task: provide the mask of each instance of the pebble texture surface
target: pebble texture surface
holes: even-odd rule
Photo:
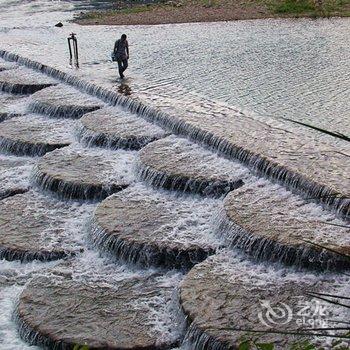
[[[291,270],[275,269],[273,265],[257,265],[227,252],[209,258],[204,262],[197,265],[187,274],[180,287],[180,298],[182,307],[191,324],[190,329],[190,337],[193,343],[191,349],[235,349],[247,338],[257,339],[257,343],[272,343],[277,350],[289,349],[294,342],[303,340],[300,336],[283,334],[282,332],[310,334],[312,326],[298,321],[302,307],[309,305],[309,312],[317,312],[317,308],[322,302],[315,293],[323,293],[343,295],[347,295],[349,291],[349,277],[323,276],[308,274],[299,274]],[[333,317],[340,324],[350,317],[349,309],[327,303],[325,309],[327,313],[316,317],[327,320]],[[306,335],[306,339],[322,343],[324,339]]]
[[[0,154],[0,200],[7,197],[20,193],[26,192],[29,188],[29,180],[30,174],[34,164],[35,164],[35,160],[30,159],[22,157],[5,156]]]
[[[9,260],[31,261],[36,259],[46,261],[59,259],[79,252],[82,248],[82,244],[78,240],[83,229],[83,219],[87,217],[92,208],[88,208],[78,205],[66,204],[51,198],[44,196],[32,191],[1,200],[0,203],[0,257]],[[73,232],[77,233],[74,238]]]
[[[94,266],[94,270],[88,271],[82,271],[83,275],[75,276],[66,267],[48,276],[41,276],[34,279],[27,285],[20,296],[17,308],[17,317],[22,335],[32,344],[43,346],[47,348],[64,349],[72,348],[76,344],[87,345],[89,349],[162,350],[173,348],[179,342],[175,319],[163,313],[172,308],[174,288],[179,284],[180,275],[164,276],[150,273],[143,275],[136,273],[128,273],[124,270],[118,275],[118,269],[123,270],[118,266],[111,267],[107,274],[100,270],[98,266]],[[176,329],[172,332],[168,332],[172,328]],[[163,330],[163,336],[158,332]]]

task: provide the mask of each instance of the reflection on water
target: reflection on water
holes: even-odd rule
[[[120,84],[118,88],[118,92],[126,96],[128,96],[132,94],[132,90],[128,84],[124,83]]]

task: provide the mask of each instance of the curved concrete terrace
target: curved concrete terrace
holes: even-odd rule
[[[5,70],[0,73],[0,91],[15,94],[25,94],[23,95],[31,94],[38,91],[56,84],[55,80],[51,79],[31,70],[22,68],[17,68],[16,71],[12,70]]]
[[[40,276],[35,276],[20,295],[15,312],[15,320],[18,324],[19,333],[23,340],[30,344],[49,349],[72,349],[79,345],[86,345],[87,349],[142,350],[162,350],[173,349],[179,345],[181,325],[176,314],[169,314],[175,304],[175,291],[183,275],[172,271],[164,276],[153,270],[143,271],[138,271],[127,269],[123,266],[107,262],[100,259],[90,259],[96,255],[88,252],[78,260],[68,260],[57,265]],[[166,336],[162,331],[166,330]]]
[[[69,131],[70,127],[74,127],[74,122],[70,120],[53,120],[41,116],[31,115],[25,115],[27,116],[14,117],[2,123],[0,133],[0,150],[16,155],[41,156],[57,148],[61,148],[69,145],[74,140]]]
[[[296,274],[293,270],[281,269],[273,265],[255,265],[232,252],[223,252],[213,256],[194,267],[185,277],[180,286],[180,303],[190,325],[187,336],[191,350],[227,350],[242,349],[240,345],[244,339],[252,339],[262,344],[274,344],[273,349],[280,350],[295,349],[295,343],[307,340],[319,349],[325,334],[337,331],[327,327],[312,329],[309,324],[298,321],[302,305],[315,305],[320,302],[319,295],[347,295],[349,288],[349,277],[336,275]],[[339,315],[336,322],[342,322],[350,317],[348,309],[335,304],[328,304],[330,314]],[[279,311],[270,313],[270,308]]]
[[[336,269],[350,269],[350,259],[346,257],[350,255],[350,228],[344,221],[337,219],[328,211],[323,210],[314,203],[310,203],[293,194],[276,184],[272,185],[268,181],[260,179],[255,183],[248,184],[227,195],[223,203],[224,208],[220,219],[219,230],[229,245],[238,247],[248,254],[258,259],[266,260],[279,261],[287,265],[300,266],[321,270]]]
[[[238,111],[234,114],[218,113],[213,116],[212,113],[200,114],[174,114],[162,111],[140,97],[136,99],[132,97],[123,95],[111,89],[83,79],[59,69],[11,53],[5,50],[0,50],[0,57],[40,71],[96,96],[113,105],[121,105],[127,107],[131,111],[176,133],[187,137],[199,143],[203,143],[231,158],[239,160],[259,175],[278,182],[310,199],[319,202],[336,211],[342,216],[349,217],[350,213],[350,184],[349,173],[350,165],[350,147],[344,140],[342,152],[330,143],[324,143],[309,135],[305,129],[297,133],[252,118]]]

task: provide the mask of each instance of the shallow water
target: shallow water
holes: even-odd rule
[[[170,105],[179,106],[185,102],[187,111],[195,111],[201,100],[208,99],[219,104],[224,103],[264,117],[286,118],[311,124],[326,129],[350,135],[350,124],[346,118],[350,112],[348,101],[350,97],[349,81],[350,73],[350,44],[347,38],[350,34],[350,19],[290,20],[263,20],[194,24],[116,27],[110,26],[80,26],[65,22],[63,28],[52,27],[59,20],[65,21],[74,15],[74,7],[81,2],[54,2],[41,0],[15,6],[16,20],[10,20],[7,11],[11,6],[0,15],[2,21],[1,46],[50,64],[68,67],[68,51],[66,38],[72,30],[78,35],[81,69],[79,75],[88,76],[99,82],[121,88],[115,81],[117,73],[114,65],[108,60],[115,39],[123,31],[129,35],[131,55],[129,77],[125,82],[123,89],[136,94],[141,91],[159,90],[158,101],[162,104],[162,96],[171,100]],[[34,26],[30,21],[31,29],[21,29],[20,23],[25,24],[24,16],[29,12],[39,18]],[[43,21],[40,10],[48,12]],[[6,1],[0,1],[3,7]]]
[[[67,72],[73,72],[68,64],[67,35],[73,31],[78,34],[81,69],[74,72],[78,76],[90,79],[106,87],[113,87],[121,93],[145,97],[156,106],[175,113],[212,116],[233,113],[239,116],[239,108],[243,108],[251,120],[261,120],[277,128],[292,130],[297,133],[303,130],[276,118],[283,116],[298,120],[309,121],[323,127],[345,133],[350,129],[343,118],[350,110],[347,102],[350,96],[348,88],[350,45],[346,39],[350,32],[348,19],[337,19],[317,21],[301,20],[275,20],[148,27],[144,26],[124,27],[81,27],[67,22],[73,15],[77,5],[86,6],[87,1],[10,1],[0,0],[0,49],[7,49],[55,67]],[[30,273],[32,264],[21,265],[2,261],[0,271],[0,303],[5,311],[0,320],[0,345],[12,349],[25,349],[30,348],[20,341],[10,318],[16,299],[25,283],[32,277],[31,273],[21,275],[22,268]],[[100,257],[98,253],[87,249],[74,263],[74,268],[60,268],[63,274],[68,271],[74,280],[80,282],[89,281],[92,285],[111,284],[133,277],[151,273],[127,267]],[[207,241],[213,239],[209,220],[217,205],[215,200],[205,200],[197,210],[185,212],[185,220],[178,220],[169,230],[173,239],[184,241],[184,235],[193,223],[198,222],[204,234],[198,238]],[[109,55],[113,41],[123,30],[129,35],[132,55],[129,77],[123,84],[115,80],[116,72],[115,64],[109,62]],[[173,337],[178,331],[173,322],[175,315],[161,299],[149,303],[147,310],[153,330],[161,338]],[[122,154],[129,165],[122,174],[132,182],[135,174],[129,171],[133,158],[130,152],[87,149],[75,144],[68,148],[95,155],[108,153],[112,170],[100,175],[111,180],[119,176],[116,171],[120,168],[115,159],[115,154]],[[11,185],[19,183],[28,186],[29,174],[38,159],[20,158],[1,155],[0,160],[10,162],[14,159],[23,161],[20,171],[11,169],[3,176]],[[76,219],[67,223],[72,240],[77,246],[88,245]],[[2,94],[1,99],[11,111],[26,112],[29,99],[15,101]],[[322,142],[329,143],[343,150],[345,143],[323,135]],[[165,274],[164,281],[165,285],[175,286],[182,276],[175,274],[174,278]],[[311,203],[305,216],[319,216],[320,209]],[[247,267],[246,276],[257,278],[257,270],[250,267],[250,262],[242,262]],[[308,274],[292,272],[296,282],[308,278]],[[142,199],[149,190],[139,190],[134,196]],[[286,191],[275,186],[278,195],[291,196]],[[72,205],[72,211],[76,210],[76,216],[88,214]],[[52,26],[59,21],[64,21],[63,29]],[[312,132],[305,138],[322,137],[316,132]],[[71,124],[62,134],[69,134],[74,131]],[[51,264],[41,264],[38,269],[51,267]],[[253,182],[254,178],[247,174],[245,180]],[[148,306],[140,299],[140,307]],[[347,287],[338,293],[348,293]],[[2,279],[2,275],[14,277]],[[284,274],[286,270],[282,269],[279,273]]]

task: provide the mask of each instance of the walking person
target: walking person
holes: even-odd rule
[[[114,47],[114,54],[118,64],[119,74],[121,79],[125,78],[124,73],[128,66],[129,52],[129,48],[126,34],[122,34],[121,38],[116,41]]]

